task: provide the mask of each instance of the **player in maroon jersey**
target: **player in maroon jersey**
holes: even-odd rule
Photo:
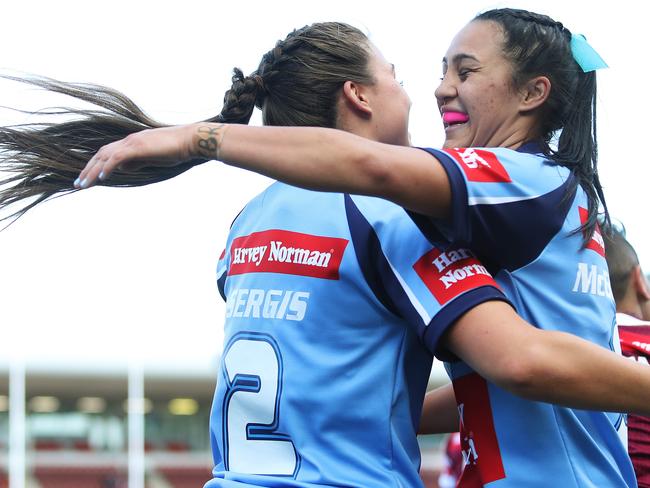
[[[438,479],[438,484],[440,488],[455,488],[460,477],[464,466],[463,454],[462,454],[460,434],[459,432],[454,432],[449,435],[447,439],[444,455],[443,468]]]
[[[650,285],[642,272],[638,257],[632,245],[626,240],[624,228],[620,228],[609,235],[605,235],[606,254],[613,294],[615,299],[617,312],[617,321],[623,355],[648,365],[650,358]],[[634,466],[640,488],[650,488],[650,418],[636,415],[628,415],[628,450]]]

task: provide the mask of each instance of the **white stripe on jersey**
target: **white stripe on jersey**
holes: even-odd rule
[[[529,200],[538,198],[542,195],[536,195],[532,196],[484,196],[468,197],[468,205],[489,204],[498,204]]]
[[[406,282],[395,268],[390,261],[386,255],[386,259],[390,266],[394,274],[400,283],[403,289],[406,293],[411,303],[414,307],[422,319],[424,323],[425,327],[428,326],[432,319],[425,308],[422,304],[417,298]]]

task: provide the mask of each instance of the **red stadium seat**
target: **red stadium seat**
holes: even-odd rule
[[[174,488],[195,488],[203,486],[206,482],[212,478],[210,469],[206,468],[159,468],[158,470]]]
[[[42,488],[127,488],[126,475],[119,472],[113,468],[77,467],[40,467],[35,469],[34,474]]]
[[[61,450],[65,447],[60,441],[47,439],[39,439],[34,442],[34,446],[36,450],[43,451]]]

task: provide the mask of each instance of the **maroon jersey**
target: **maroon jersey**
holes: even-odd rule
[[[460,432],[450,433],[448,437],[444,454],[444,464],[438,480],[438,486],[441,488],[455,488],[460,477],[464,466],[463,456],[461,447]]]
[[[650,488],[650,417],[635,415],[628,415],[628,449],[637,476],[639,488]],[[621,349],[624,356],[633,358],[637,361],[646,364],[650,364],[650,322],[640,320],[625,314],[617,313],[617,320],[621,344]]]

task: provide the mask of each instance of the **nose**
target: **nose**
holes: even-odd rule
[[[445,75],[441,80],[440,83],[434,92],[439,106],[443,105],[443,104],[457,96],[457,91],[455,86],[453,82],[451,81],[449,76]]]

